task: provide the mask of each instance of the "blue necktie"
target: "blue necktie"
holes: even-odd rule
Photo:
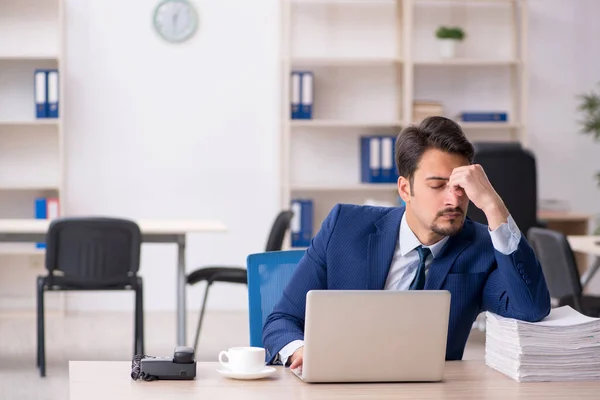
[[[430,249],[422,246],[418,246],[417,249],[419,255],[420,261],[416,274],[408,290],[423,290],[425,285],[425,263],[427,258],[431,253]]]

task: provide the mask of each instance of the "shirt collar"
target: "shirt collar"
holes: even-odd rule
[[[406,210],[402,217],[401,221],[399,237],[399,244],[400,252],[401,256],[404,256],[422,244],[410,228],[407,222],[406,217]],[[423,246],[429,248],[434,258],[436,258],[440,253],[444,245],[450,237],[446,236],[435,244],[428,246]]]

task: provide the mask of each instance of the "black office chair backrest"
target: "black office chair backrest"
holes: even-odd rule
[[[83,281],[91,281],[97,283],[110,282],[122,280],[135,276],[139,268],[141,241],[141,233],[137,224],[127,219],[102,218],[60,218],[51,222],[46,238],[46,268],[51,275],[56,271],[61,271],[63,276],[72,280]]]
[[[496,191],[503,200],[509,211],[522,232],[526,235],[530,227],[540,226],[537,217],[537,177],[535,157],[531,152],[525,149],[517,142],[473,142],[475,151],[474,162],[482,166],[489,180]],[[487,225],[487,220],[484,213],[471,203],[467,214],[473,220]]]
[[[582,293],[582,289],[580,277],[572,250],[564,234],[551,230],[543,228],[532,227],[529,231],[528,235],[528,239],[542,267],[551,298],[561,298],[567,296],[573,296],[576,302],[576,306],[579,307],[579,298]]]
[[[287,210],[279,213],[275,220],[273,224],[268,238],[266,247],[266,251],[280,251],[282,248],[283,242],[286,232],[289,228],[294,214],[292,211]]]

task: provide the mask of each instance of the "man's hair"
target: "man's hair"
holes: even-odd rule
[[[422,156],[427,149],[436,149],[449,153],[463,155],[468,161],[470,165],[473,161],[474,151],[473,146],[466,137],[458,124],[447,118],[439,116],[433,116],[425,119],[417,126],[413,125],[404,128],[397,137],[395,149],[396,159],[396,165],[399,175],[404,177],[409,180],[411,189],[411,195],[413,192],[414,174]]]

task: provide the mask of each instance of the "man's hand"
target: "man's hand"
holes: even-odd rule
[[[482,167],[478,164],[455,168],[452,173],[449,180],[449,186],[455,190],[458,196],[466,195],[470,199],[473,204],[484,212],[486,216],[490,230],[494,230],[504,223],[508,221],[509,212],[500,197],[494,189],[488,179]]]
[[[294,369],[302,366],[303,360],[303,347],[300,347],[294,352],[290,358],[291,362],[290,369]]]

